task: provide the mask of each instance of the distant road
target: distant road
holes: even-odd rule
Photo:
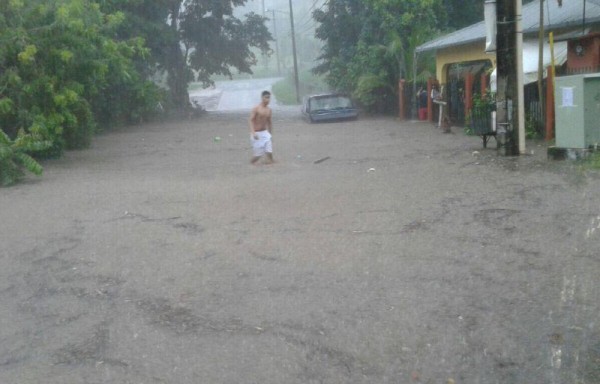
[[[271,91],[272,86],[281,78],[268,78],[264,79],[253,79],[216,82],[214,88],[210,89],[190,91],[190,99],[195,101],[209,111],[223,111],[248,110],[260,102],[260,95],[262,91],[267,90]],[[273,106],[277,106],[277,102],[273,96],[271,103]]]

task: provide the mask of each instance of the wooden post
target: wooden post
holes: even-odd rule
[[[431,94],[433,86],[433,80],[434,79],[430,78],[427,81],[427,101],[428,99],[427,106],[427,113],[428,121],[432,122],[434,121],[433,110],[433,105],[431,97]]]
[[[399,82],[399,119],[401,120],[405,120],[406,118],[405,104],[404,89],[405,83],[405,79],[401,79]]]
[[[548,141],[554,139],[555,112],[554,89],[554,70],[553,66],[549,66],[547,70],[546,89],[546,109],[545,136],[545,140]]]

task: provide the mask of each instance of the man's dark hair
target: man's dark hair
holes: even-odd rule
[[[265,90],[265,91],[262,92],[261,97],[268,96],[266,95],[270,96],[271,94],[270,92]]]

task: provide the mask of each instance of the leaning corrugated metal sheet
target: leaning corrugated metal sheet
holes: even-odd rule
[[[569,0],[562,2],[562,7],[559,7],[556,1],[546,1],[544,8],[544,28],[546,32],[578,27],[582,26],[583,18],[584,0]],[[422,52],[462,45],[485,39],[485,25],[483,21],[470,26],[435,39],[417,47],[417,52]],[[522,10],[523,16],[522,26],[524,34],[537,34],[539,29],[539,0],[538,0],[523,6]],[[600,0],[586,0],[585,11],[585,18],[586,24],[596,24],[600,23]]]

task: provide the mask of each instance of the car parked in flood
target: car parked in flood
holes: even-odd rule
[[[331,93],[327,94],[312,95],[304,98],[302,108],[302,112],[305,119],[312,123],[354,119],[358,118],[358,110],[352,101],[347,95]]]

